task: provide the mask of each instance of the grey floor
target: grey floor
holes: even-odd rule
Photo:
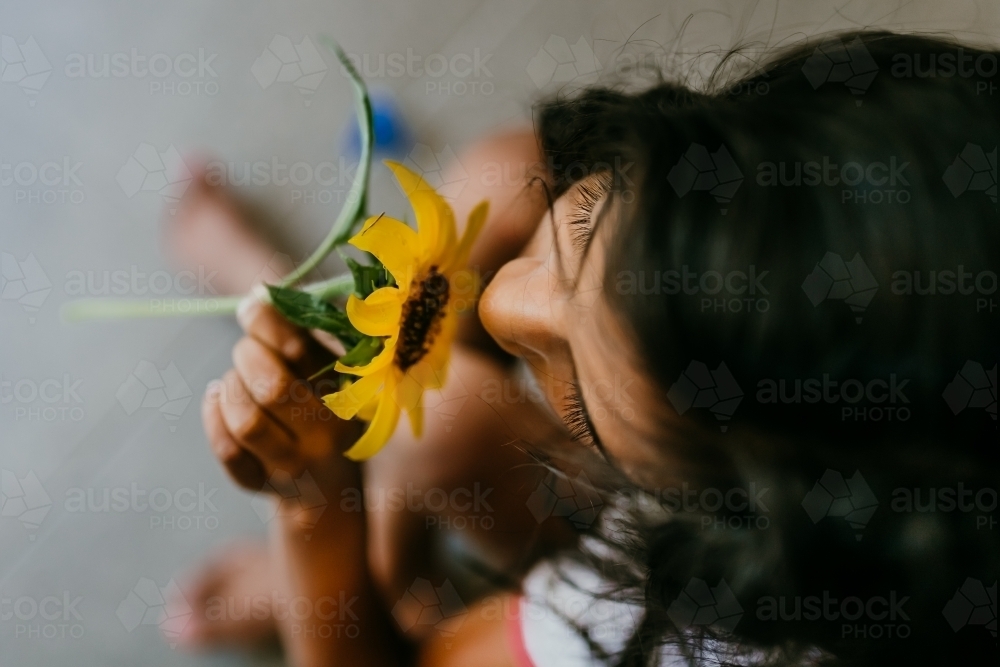
[[[102,282],[105,270],[138,276],[125,296],[139,297],[149,275],[176,276],[160,243],[160,231],[184,182],[171,165],[171,156],[197,152],[237,163],[283,164],[337,162],[351,106],[349,85],[328,53],[309,51],[323,33],[338,38],[348,52],[367,58],[371,86],[394,92],[413,130],[413,142],[402,149],[418,162],[444,156],[480,134],[526,122],[538,97],[610,72],[622,61],[622,44],[661,63],[746,42],[772,46],[829,30],[868,26],[944,31],[969,39],[994,41],[1000,33],[1000,6],[994,1],[742,1],[416,0],[315,2],[96,0],[89,3],[59,2],[4,3],[0,15],[3,69],[0,85],[0,250],[4,274],[0,288],[0,665],[270,664],[276,657],[223,654],[192,656],[170,647],[157,630],[157,594],[214,545],[266,529],[247,496],[230,486],[207,452],[197,407],[207,382],[224,372],[238,329],[228,317],[69,324],[60,322],[60,306],[80,294],[80,276]],[[243,187],[298,257],[320,238],[339,207],[347,182],[321,183],[270,184]],[[99,68],[106,53],[147,56],[161,76],[168,61],[181,69],[159,77],[137,68],[121,76],[95,77],[75,65],[92,59]],[[433,68],[445,60],[458,66],[441,76],[379,73],[378,58],[410,51]],[[379,172],[373,199],[391,209],[401,204]],[[101,510],[104,493],[133,493],[139,501]],[[77,503],[89,494],[98,505]],[[189,507],[200,491],[207,500]],[[157,510],[143,502],[152,494]]]

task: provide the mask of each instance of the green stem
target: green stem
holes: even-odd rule
[[[85,299],[71,302],[64,305],[61,310],[62,319],[67,322],[76,322],[97,319],[130,319],[229,314],[235,313],[243,297],[214,297],[187,299],[176,298],[170,299]]]
[[[370,100],[365,84],[344,52],[334,40],[325,37],[321,40],[333,51],[349,76],[355,90],[356,113],[358,118],[361,151],[357,174],[347,195],[346,201],[338,216],[325,239],[305,261],[282,280],[281,287],[287,287],[294,285],[323,261],[336,246],[341,245],[351,236],[357,222],[364,214],[371,162],[372,146],[374,141],[372,111]]]
[[[102,319],[126,319],[213,315],[230,315],[235,313],[241,302],[252,295],[198,298],[136,299],[84,299],[65,304],[60,312],[64,321],[73,322]],[[325,300],[329,300],[349,295],[354,291],[354,280],[351,272],[305,286],[302,290]],[[255,290],[251,294],[263,302],[270,302],[270,297],[266,290]]]
[[[322,39],[334,52],[350,78],[355,92],[356,111],[361,138],[361,151],[357,174],[347,195],[346,201],[324,241],[301,265],[282,279],[280,285],[286,287],[296,284],[322,262],[334,248],[345,243],[354,231],[365,210],[374,138],[371,102],[364,82],[339,45],[329,37]],[[71,322],[95,319],[118,319],[233,314],[248,295],[204,298],[144,299],[123,300],[87,299],[65,304],[62,309],[63,320]],[[353,275],[349,273],[307,286],[303,290],[327,300],[345,296],[355,291]],[[265,289],[254,290],[254,296],[264,302],[270,302],[270,296]]]
[[[344,274],[319,282],[308,285],[303,288],[304,291],[324,300],[330,300],[335,298],[347,296],[353,292],[355,288],[353,273],[349,272]]]

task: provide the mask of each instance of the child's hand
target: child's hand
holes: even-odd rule
[[[219,380],[210,384],[203,401],[203,423],[213,452],[237,484],[251,490],[260,490],[276,471],[295,479],[307,471],[321,484],[344,481],[344,472],[350,477],[356,467],[340,455],[360,434],[360,424],[339,420],[324,406],[315,393],[315,386],[302,379],[331,363],[332,357],[307,332],[288,323],[270,306],[254,302],[240,310],[239,320],[247,335],[236,344],[233,350],[234,367]],[[325,394],[337,388],[331,384],[322,388]]]

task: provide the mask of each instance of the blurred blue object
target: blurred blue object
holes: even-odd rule
[[[374,156],[381,158],[404,156],[412,146],[411,133],[395,97],[390,90],[383,89],[370,90],[373,115],[374,145]],[[350,158],[357,159],[360,153],[360,138],[356,116],[352,115],[342,134],[342,152]]]

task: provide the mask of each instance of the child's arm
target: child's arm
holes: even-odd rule
[[[311,353],[312,343],[306,333],[291,326],[270,307],[254,303],[239,315],[247,334],[233,349],[234,368],[206,394],[202,413],[213,452],[238,484],[257,491],[266,479],[272,487],[295,486],[299,504],[283,502],[272,525],[270,547],[281,584],[279,596],[288,606],[274,611],[292,665],[405,665],[511,664],[504,656],[505,624],[472,613],[459,634],[442,643],[436,633],[426,646],[413,650],[398,633],[373,584],[366,558],[366,513],[346,510],[336,500],[345,488],[361,489],[361,469],[341,455],[359,434],[359,425],[326,417],[321,402],[309,392],[291,390],[298,378],[323,362]]]
[[[365,513],[342,511],[335,501],[343,488],[361,488],[360,467],[341,455],[359,435],[360,425],[332,418],[317,397],[298,383],[323,362],[306,333],[293,327],[268,306],[254,304],[240,313],[240,321],[247,334],[233,349],[234,368],[207,392],[203,407],[203,419],[212,450],[236,483],[256,492],[269,480],[271,487],[294,487],[301,503],[283,501],[271,526],[270,548],[283,588],[278,593],[288,608],[274,610],[280,633],[294,665],[402,664],[405,647],[390,625],[391,621],[374,592],[365,557]],[[354,625],[350,633],[332,631]]]

